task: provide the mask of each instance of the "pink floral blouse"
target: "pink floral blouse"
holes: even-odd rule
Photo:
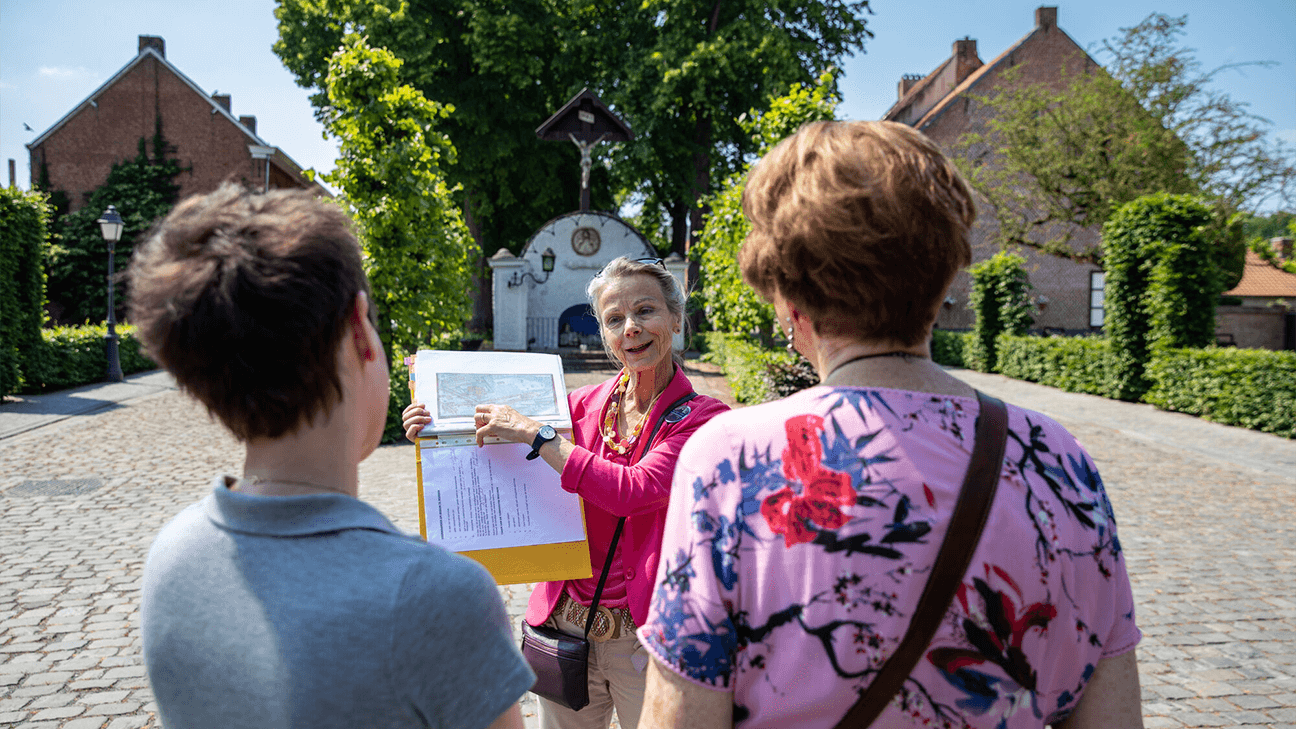
[[[721,414],[699,429],[682,450],[672,489],[659,570],[648,622],[638,631],[641,641],[663,665],[701,686],[733,692],[736,726],[834,727],[902,638],[947,527],[971,454],[977,400],[896,390],[817,387],[777,402]],[[1065,718],[1075,706],[1099,660],[1132,650],[1141,637],[1110,503],[1091,458],[1064,428],[1039,413],[1009,405],[1009,434],[1000,485],[985,532],[944,624],[902,690],[879,719],[877,726],[1036,727]]]

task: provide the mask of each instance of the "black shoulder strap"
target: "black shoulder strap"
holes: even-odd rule
[[[627,517],[621,517],[616,526],[590,608],[585,627],[585,637],[587,637],[592,627],[605,583],[610,570],[611,561]],[[650,449],[653,440],[665,421],[665,417],[676,408],[697,396],[697,392],[690,392],[677,400],[665,409],[647,438],[643,444],[640,457]]]
[[[949,526],[905,635],[896,650],[887,660],[853,706],[837,725],[835,729],[862,729],[872,723],[901,688],[916,664],[925,653],[968,568],[986,522],[997,488],[1005,450],[1007,427],[1007,414],[1004,402],[977,391],[980,410],[975,426],[974,445],[969,465]]]

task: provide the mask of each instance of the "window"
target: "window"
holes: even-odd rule
[[[1105,275],[1103,271],[1092,271],[1090,275],[1090,293],[1089,322],[1090,326],[1095,328],[1102,327],[1104,322],[1104,285]]]

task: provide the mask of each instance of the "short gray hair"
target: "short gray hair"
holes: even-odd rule
[[[678,280],[665,267],[662,263],[648,260],[632,260],[623,256],[614,259],[604,266],[590,281],[585,290],[591,307],[599,324],[600,337],[603,341],[605,350],[612,358],[616,359],[603,336],[603,323],[599,317],[598,306],[599,298],[608,285],[616,280],[636,275],[647,275],[657,281],[661,289],[668,311],[680,325],[684,340],[688,339],[688,322],[684,315],[685,303],[685,293]],[[683,364],[682,351],[672,348],[672,357],[677,364]]]

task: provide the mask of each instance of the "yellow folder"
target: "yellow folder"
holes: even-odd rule
[[[578,541],[459,552],[483,565],[500,585],[587,578],[592,576],[587,533],[582,540]],[[424,441],[437,440],[438,436],[423,437],[419,436],[414,449],[416,461],[418,491],[417,496],[420,534],[426,541],[428,533],[422,454]],[[412,396],[414,392],[414,357],[409,357],[404,361],[410,368],[410,385]],[[581,500],[581,512],[582,534],[584,527],[584,504]],[[559,430],[570,440],[571,430]],[[488,441],[486,448],[492,447]]]
[[[460,553],[482,564],[500,585],[588,578],[593,576],[587,539],[582,541],[482,550],[466,551]],[[418,507],[420,534],[427,540],[427,532],[421,447],[415,447],[418,479]],[[582,523],[584,518],[584,505],[581,501]],[[419,437],[419,441],[434,439]]]

